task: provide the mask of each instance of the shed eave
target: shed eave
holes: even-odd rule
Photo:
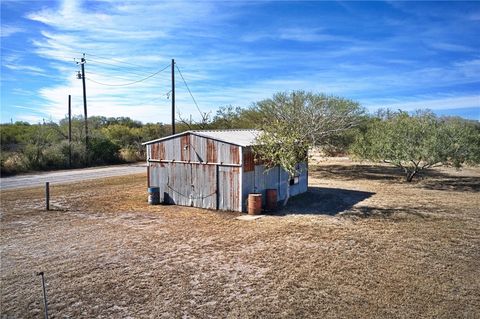
[[[213,137],[207,134],[202,134],[202,132],[200,131],[193,131],[189,130],[181,133],[179,133],[165,137],[153,140],[142,143],[142,145],[147,145],[152,144],[157,142],[161,142],[166,140],[174,138],[188,134],[190,134],[205,138],[237,146],[244,147],[252,146],[256,144],[254,144],[238,143],[222,139],[215,137]]]
[[[187,131],[183,132],[172,135],[157,139],[148,141],[147,142],[143,142],[142,145],[147,145],[162,141],[169,140],[167,139],[175,138],[180,136],[185,135],[189,133],[192,133],[192,131]]]

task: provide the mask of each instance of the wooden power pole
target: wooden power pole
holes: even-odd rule
[[[88,167],[89,149],[89,142],[88,125],[87,104],[86,93],[85,72],[85,64],[86,62],[85,57],[85,53],[82,58],[80,63],[81,67],[81,75],[78,77],[82,79],[83,89],[83,96],[84,112],[85,134],[86,160],[86,164]]]
[[[172,59],[171,64],[171,78],[172,84],[171,82],[172,88],[172,135],[176,134],[175,133],[175,74],[174,70],[175,66],[175,62],[174,59]]]

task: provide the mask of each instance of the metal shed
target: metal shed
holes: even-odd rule
[[[206,130],[204,131],[188,131],[143,143],[147,149],[148,187],[158,187],[160,191],[160,203],[173,204],[211,209],[243,212],[247,210],[247,201],[249,193],[261,193],[265,205],[266,189],[276,189],[279,201],[285,198],[287,190],[290,186],[290,197],[307,191],[308,180],[307,163],[298,163],[300,174],[291,180],[283,169],[276,167],[266,170],[265,166],[255,160],[252,148],[260,131],[256,130]]]

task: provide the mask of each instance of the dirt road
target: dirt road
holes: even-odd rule
[[[91,168],[66,170],[19,175],[10,177],[5,177],[0,179],[0,189],[14,189],[30,187],[40,186],[47,182],[58,184],[63,183],[67,183],[83,181],[114,176],[118,176],[141,173],[146,172],[146,166],[142,163],[138,163],[134,164],[118,165],[112,166]]]

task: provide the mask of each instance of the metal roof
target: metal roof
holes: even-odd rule
[[[252,129],[232,129],[230,130],[195,130],[187,131],[173,135],[158,139],[149,141],[142,143],[142,145],[152,144],[153,143],[162,141],[184,135],[191,134],[227,143],[245,147],[246,146],[256,145],[255,140],[259,135],[261,131]]]

